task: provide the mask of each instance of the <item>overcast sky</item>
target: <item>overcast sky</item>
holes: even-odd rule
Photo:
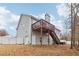
[[[45,13],[47,12],[51,17],[51,23],[53,23],[58,29],[62,30],[62,33],[64,29],[63,24],[64,26],[63,22],[65,18],[66,16],[67,18],[67,12],[66,11],[67,9],[65,5],[63,4],[56,4],[55,3],[53,4],[54,3],[50,4],[43,3],[45,4],[40,4],[26,3],[21,4],[23,3],[16,3],[18,4],[12,3],[13,4],[9,3],[11,4],[0,4],[0,29],[5,29],[10,35],[15,36],[16,36],[16,28],[19,20],[20,14],[30,14],[35,16],[39,18],[44,18]]]

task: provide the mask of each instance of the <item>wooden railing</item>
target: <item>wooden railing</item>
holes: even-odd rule
[[[38,21],[32,24],[32,29],[36,29],[41,28],[42,25],[42,28],[53,31],[55,30],[55,26],[52,24],[44,20],[38,20]]]

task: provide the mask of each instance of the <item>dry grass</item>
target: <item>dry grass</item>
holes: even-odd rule
[[[70,56],[75,55],[79,55],[79,51],[74,50],[70,49],[71,48],[66,45],[59,45],[45,46],[38,46],[24,45],[0,45],[0,55],[8,55],[15,56],[13,55],[18,56],[25,56],[23,55],[29,56],[27,55],[34,56],[38,55],[41,56],[39,55],[44,56],[48,56],[48,55],[52,56],[52,55],[56,56],[60,56],[61,54],[61,56],[65,55]]]

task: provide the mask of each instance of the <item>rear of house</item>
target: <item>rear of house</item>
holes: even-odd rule
[[[41,19],[38,19],[31,15],[22,14],[20,18],[20,20],[18,24],[17,31],[17,37],[16,35],[17,39],[17,44],[28,44],[37,45],[35,44],[40,45],[41,43],[45,45],[50,44],[50,45],[54,43],[54,42],[51,36],[47,33],[42,33],[42,41],[41,38],[41,32],[37,31],[34,31],[32,27],[32,24],[36,23]],[[50,17],[47,13],[47,15],[45,15],[45,22],[50,23]],[[36,24],[38,25],[41,23]],[[52,26],[54,26],[53,24]],[[51,26],[50,28],[52,28]],[[47,26],[48,26],[48,25],[47,24]],[[40,29],[39,28],[39,30],[40,30]],[[60,32],[60,31],[59,30],[59,32]],[[59,34],[58,33],[58,35],[59,35]]]

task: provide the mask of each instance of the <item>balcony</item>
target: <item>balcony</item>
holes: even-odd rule
[[[38,20],[38,21],[32,24],[32,29],[35,31],[39,31],[39,33],[42,29],[43,32],[48,32],[48,29],[50,31],[54,31],[55,30],[55,26],[48,22],[44,20]]]

